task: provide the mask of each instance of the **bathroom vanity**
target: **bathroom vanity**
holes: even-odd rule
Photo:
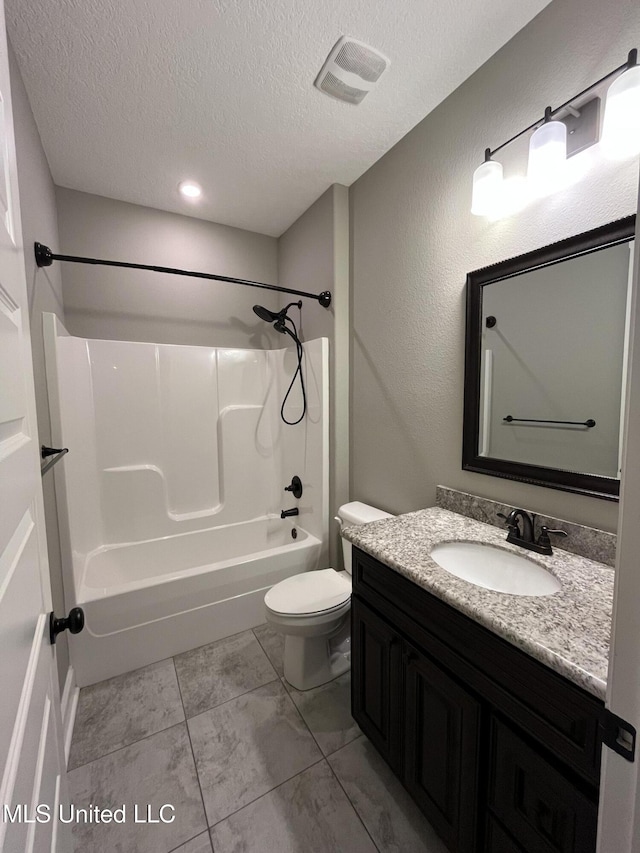
[[[450,575],[428,557],[434,542],[452,540],[504,543],[503,531],[436,507],[348,531],[346,536],[354,543],[352,617],[352,713],[362,730],[382,754],[451,851],[505,853],[589,852],[595,850],[602,725],[613,579],[611,568],[562,551],[542,560],[563,586],[552,596],[513,596],[484,589]]]

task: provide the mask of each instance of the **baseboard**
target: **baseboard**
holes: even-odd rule
[[[66,677],[61,702],[65,758],[66,765],[68,762],[79,694],[79,687],[76,686],[76,681],[73,667],[69,666]]]

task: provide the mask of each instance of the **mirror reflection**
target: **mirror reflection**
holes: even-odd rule
[[[467,322],[463,456],[464,469],[617,500],[621,467],[631,286],[634,251],[635,217],[631,217],[474,272],[467,276]]]
[[[480,455],[607,477],[620,476],[620,430],[625,376],[624,355],[626,349],[627,309],[633,242],[628,242],[495,282],[484,288],[482,306],[481,413],[478,450]]]

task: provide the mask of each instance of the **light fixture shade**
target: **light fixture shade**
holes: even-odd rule
[[[640,153],[640,65],[635,65],[629,68],[614,81],[607,92],[603,130],[601,143],[605,154],[612,159],[621,159],[633,156]]]
[[[550,194],[563,186],[565,178],[566,154],[566,138],[567,132],[566,125],[562,122],[550,120],[544,123],[535,131],[530,140],[527,178],[531,194],[538,197]]]
[[[502,186],[499,198],[494,208],[489,215],[489,218],[495,221],[515,214],[521,211],[527,204],[529,200],[529,188],[527,180],[522,176],[512,176],[504,180]]]
[[[501,163],[491,160],[487,160],[476,169],[473,176],[473,185],[471,214],[481,216],[491,216],[497,205],[501,203],[503,176],[503,168]]]

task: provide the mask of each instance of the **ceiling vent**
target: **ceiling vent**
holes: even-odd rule
[[[390,60],[377,50],[357,40],[342,36],[330,53],[313,85],[326,94],[343,101],[354,104],[359,104],[373,87],[390,64]]]

